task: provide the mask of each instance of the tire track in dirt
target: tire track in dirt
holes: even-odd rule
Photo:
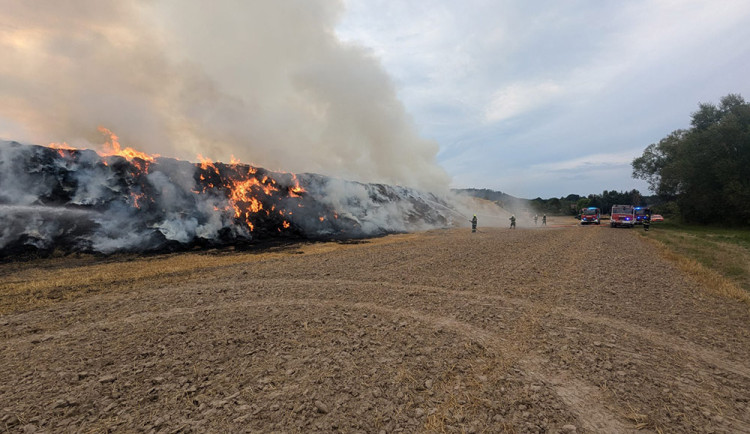
[[[555,305],[551,306],[545,302],[548,312],[567,318],[590,324],[595,324],[623,331],[675,352],[682,353],[710,365],[746,378],[750,378],[750,367],[728,360],[726,354],[699,346],[687,340],[612,317],[594,315],[571,307]],[[436,292],[451,296],[477,300],[488,300],[511,304],[517,307],[528,309],[539,309],[539,302],[514,296],[477,293],[469,290],[461,291],[446,289],[439,286],[387,283],[387,290],[412,291],[416,290]],[[346,289],[358,286],[365,286],[373,290],[383,289],[385,284],[339,279],[321,281],[315,280],[272,278],[256,279],[256,283],[264,283],[273,282],[285,286],[321,284],[321,283],[332,284]],[[65,329],[47,333],[35,333],[14,337],[3,342],[8,345],[13,345],[21,342],[45,340],[61,337],[94,327],[102,327],[112,320],[103,320],[91,323],[78,323],[71,329]],[[176,308],[169,311],[178,314],[182,311],[193,314],[210,309],[206,305],[199,308]],[[152,314],[138,313],[125,321],[147,320]],[[193,288],[210,289],[214,287],[214,283],[207,283]],[[171,316],[168,312],[161,312],[156,315],[164,315]],[[11,315],[6,315],[6,322],[10,321]],[[341,294],[348,297],[352,294]]]
[[[514,346],[509,346],[506,339],[496,334],[449,317],[431,315],[415,309],[392,307],[370,302],[353,302],[342,300],[313,298],[267,299],[258,300],[230,301],[192,308],[177,307],[164,311],[139,313],[116,319],[112,318],[83,326],[77,326],[59,335],[73,339],[85,336],[91,327],[112,327],[117,323],[126,328],[130,325],[141,325],[153,323],[161,323],[176,317],[210,313],[225,313],[231,311],[246,311],[261,307],[308,307],[359,310],[387,317],[401,318],[416,321],[436,330],[447,329],[463,337],[469,342],[490,350],[489,355],[500,360],[501,366],[509,366],[522,354],[510,351]],[[57,345],[57,342],[45,340],[40,345]],[[532,379],[544,381],[540,378],[532,377]]]
[[[727,360],[726,355],[697,345],[680,338],[614,318],[594,315],[573,308],[547,305],[545,310],[556,315],[590,324],[596,324],[620,330],[649,341],[657,346],[682,354],[709,365],[750,379],[750,370],[747,366]],[[386,290],[412,291],[416,290],[436,292],[451,296],[477,300],[488,300],[509,303],[520,308],[540,310],[539,303],[523,298],[500,295],[479,294],[472,291],[457,291],[434,286],[422,285],[401,285],[389,283]],[[72,329],[61,330],[56,332],[26,335],[4,341],[5,346],[12,346],[22,342],[35,341],[44,341],[54,338],[60,338],[86,329],[102,327],[111,322],[111,319],[92,323],[79,323]],[[383,288],[383,284],[337,279],[324,281],[327,285],[333,285],[345,289],[364,286],[376,291]],[[319,284],[324,282],[315,280],[262,279],[256,282],[272,282],[284,286],[293,287],[300,284],[305,285]],[[167,312],[160,312],[158,316],[166,318],[175,314],[204,312],[211,308],[205,306],[191,309],[176,308]],[[150,314],[139,313],[123,320],[127,322],[137,322],[150,319]],[[206,284],[201,287],[207,289],[212,288],[213,284]],[[348,297],[352,294],[346,293],[341,295]],[[554,247],[551,254],[556,255]]]
[[[695,344],[684,339],[648,328],[625,322],[616,318],[592,315],[570,308],[557,308],[555,314],[590,324],[596,324],[607,327],[620,330],[649,341],[656,346],[668,349],[679,354],[683,354],[710,365],[746,378],[750,380],[750,366],[744,365],[727,360],[727,355]]]
[[[542,368],[543,364],[538,357],[530,358],[523,356],[525,349],[524,335],[530,337],[535,334],[537,327],[533,319],[542,317],[546,312],[556,312],[562,292],[556,290],[554,294],[546,293],[547,298],[541,301],[533,301],[505,296],[489,296],[493,299],[512,302],[517,306],[527,308],[529,321],[519,320],[520,326],[512,332],[516,339],[512,344],[518,366],[529,373],[538,381],[551,386],[559,396],[578,417],[584,427],[594,432],[631,432],[630,428],[602,403],[608,401],[597,387],[580,378],[573,379],[569,374],[549,371]],[[571,255],[569,248],[573,240],[581,238],[581,233],[567,231],[561,236],[555,237],[531,255],[534,260],[530,263],[556,264],[551,267],[563,270],[575,269],[583,263],[583,250],[574,250]],[[487,294],[468,291],[452,291],[439,287],[428,287],[429,289],[451,295],[479,299],[486,298]],[[585,239],[592,239],[596,234],[592,230],[582,232]],[[474,327],[472,332],[480,336],[480,330],[484,333],[494,334],[483,329]],[[567,386],[558,380],[563,376],[567,378]],[[531,288],[537,286],[532,283],[527,286]],[[612,401],[609,406],[617,406]],[[575,391],[587,391],[579,394]],[[575,285],[567,282],[567,286]],[[557,288],[553,285],[551,289]]]
[[[639,431],[630,424],[623,422],[607,406],[608,399],[601,389],[564,372],[553,374],[547,373],[543,367],[544,362],[539,358],[528,357],[520,363],[526,371],[539,378],[543,378],[545,383],[549,384],[564,403],[578,416],[583,428],[594,433],[633,433]],[[540,374],[536,372],[546,372]]]
[[[711,381],[699,387],[697,383],[690,381],[680,381],[671,383],[686,394],[695,397],[703,396],[707,402],[712,399],[715,405],[731,405],[732,398],[719,392],[722,385],[729,384],[721,372],[709,373],[697,366],[717,367],[727,373],[737,374],[747,380],[750,372],[747,365],[729,360],[729,354],[702,346],[672,334],[660,331],[612,316],[602,316],[566,305],[565,300],[560,300],[557,306],[551,306],[549,313],[569,320],[621,331],[650,343],[664,355],[677,355],[674,362],[665,361],[659,365],[660,373],[646,374],[645,379],[652,378],[659,381],[665,367],[672,367],[673,372],[679,372],[682,367],[708,380],[709,375]],[[583,255],[584,251],[596,252],[604,240],[625,238],[632,242],[635,234],[623,232],[602,232],[598,231],[601,237],[584,236],[579,238],[567,264],[559,264],[562,270],[580,269],[580,273],[569,280],[569,285],[574,284],[586,289],[587,280],[597,282],[602,275],[596,275],[602,270],[611,270],[602,266],[602,262],[594,262],[595,267],[586,267],[592,260]],[[719,420],[730,421],[733,430],[750,431],[748,422],[724,414]],[[650,422],[646,424],[640,422],[647,419],[646,415],[639,415],[633,410],[627,412],[617,409],[617,405],[614,409],[618,414],[628,414],[627,419],[639,422],[636,427],[652,426]],[[576,383],[576,379],[572,379],[563,372],[565,379],[560,395],[566,396],[565,387]],[[629,262],[623,261],[623,267],[617,270],[622,277],[633,267],[624,266]],[[633,249],[628,254],[638,253],[635,257],[638,262],[645,251]],[[652,249],[648,249],[650,254],[644,255],[652,261],[658,261],[662,258],[653,256]],[[649,354],[648,348],[636,347],[639,354]],[[618,255],[624,259],[628,257],[626,252],[618,250]],[[623,400],[612,395],[614,399],[628,405],[627,399]],[[574,368],[571,372],[586,368],[586,364]],[[586,384],[574,386],[579,390],[585,390]],[[743,383],[733,380],[732,387],[737,387]],[[746,398],[747,394],[735,397],[740,401]],[[518,299],[514,301],[524,304],[528,300]],[[580,371],[578,375],[591,375],[586,371]],[[643,322],[659,327],[660,323]],[[638,281],[638,275],[629,278],[634,281]],[[581,304],[574,299],[572,303]],[[586,235],[596,234],[590,231]],[[650,269],[659,269],[658,265]],[[723,427],[717,429],[723,433]],[[575,292],[579,298],[581,293]],[[596,297],[596,292],[590,295]],[[678,296],[679,292],[671,295]]]
[[[506,366],[516,365],[526,372],[530,379],[550,387],[578,418],[581,426],[594,432],[630,432],[626,425],[618,420],[617,416],[601,405],[602,397],[598,389],[579,380],[568,380],[567,387],[559,381],[559,377],[550,377],[540,369],[541,364],[532,362],[527,356],[523,346],[523,340],[516,339],[510,342],[499,334],[447,316],[432,315],[421,310],[382,305],[371,302],[353,302],[343,299],[301,298],[285,299],[276,298],[256,300],[232,301],[189,308],[177,307],[165,311],[136,313],[122,318],[111,318],[93,323],[75,325],[72,330],[65,330],[49,336],[72,338],[77,335],[82,335],[92,328],[111,327],[113,323],[140,324],[163,321],[181,316],[250,309],[262,306],[305,306],[314,305],[320,307],[357,309],[389,316],[412,319],[428,325],[434,329],[447,328],[463,336],[469,341],[492,350],[492,354],[501,359],[501,365]],[[348,288],[363,286],[370,286],[375,284],[352,281],[336,281],[335,284]],[[307,281],[275,279],[274,282],[285,286],[315,283]],[[398,289],[410,291],[418,288],[413,286],[405,286]],[[441,291],[455,296],[456,291]],[[316,281],[317,285],[334,283]],[[42,338],[42,342],[47,342],[49,338]],[[39,337],[28,337],[33,341]],[[587,393],[573,393],[576,391],[584,391]],[[440,288],[428,288],[433,291]]]
[[[631,433],[636,431],[631,425],[621,420],[618,413],[609,409],[617,406],[607,394],[602,393],[600,389],[569,370],[561,371],[546,367],[548,360],[538,354],[527,356],[519,361],[524,370],[541,379],[555,390],[557,395],[578,418],[584,428],[592,432],[623,433]],[[581,231],[574,229],[555,239],[556,243],[547,246],[545,254],[547,258],[541,260],[545,263],[552,261],[558,262],[557,268],[561,270],[578,269],[583,263],[583,249],[565,249],[572,242],[571,237],[575,236],[580,244],[594,238],[595,233],[590,230]],[[549,289],[554,292],[540,301],[532,301],[515,298],[514,303],[537,311],[535,318],[541,318],[546,314],[558,311],[563,292],[559,285],[552,285]],[[575,286],[577,278],[570,282],[565,282],[565,286]],[[530,333],[538,335],[538,327]]]
[[[406,327],[445,329],[491,350],[494,357],[527,373],[528,379],[554,391],[567,410],[577,416],[580,430],[595,432],[630,432],[636,427],[626,415],[628,399],[641,406],[656,403],[707,403],[701,396],[719,401],[731,395],[707,396],[726,384],[740,400],[748,395],[736,387],[744,382],[729,377],[723,382],[722,371],[748,380],[749,366],[721,350],[730,346],[712,347],[699,345],[705,334],[682,333],[673,328],[663,328],[665,322],[636,316],[614,316],[634,309],[604,309],[624,299],[622,295],[604,295],[590,312],[581,301],[594,294],[596,281],[587,287],[587,279],[612,268],[587,266],[590,262],[584,251],[606,239],[628,239],[627,231],[609,232],[595,228],[572,228],[553,231],[535,231],[495,234],[481,246],[493,260],[505,260],[506,250],[489,250],[497,240],[509,242],[501,246],[520,251],[524,258],[512,258],[499,274],[479,273],[480,285],[448,283],[444,286],[412,269],[432,264],[431,247],[443,241],[428,238],[429,247],[417,249],[414,264],[401,265],[399,258],[387,257],[390,265],[402,268],[378,282],[374,274],[389,267],[373,267],[346,280],[346,272],[329,277],[320,271],[317,278],[293,277],[308,273],[301,255],[285,258],[258,271],[244,266],[229,267],[182,287],[146,289],[135,294],[98,295],[80,302],[76,320],[57,330],[45,317],[62,314],[66,305],[3,317],[4,326],[17,327],[21,333],[1,342],[3,347],[27,348],[33,340],[37,348],[63,346],[68,339],[85,339],[87,331],[119,324],[172,324],[171,318],[219,313],[262,306],[323,306],[334,310],[351,309],[376,312],[383,317],[413,318],[420,324]],[[681,400],[640,399],[627,387],[625,397],[615,396],[615,390],[594,385],[613,377],[591,377],[586,369],[586,358],[559,364],[559,354],[542,352],[544,346],[559,346],[564,343],[575,345],[575,350],[617,358],[631,350],[640,370],[636,378],[614,377],[623,384],[655,380],[663,384],[668,375],[680,376],[672,387],[685,391]],[[372,261],[394,250],[364,244],[365,249],[351,248],[347,254],[365,251],[351,260],[346,258],[337,266],[345,268],[370,257]],[[608,329],[625,333],[611,334],[624,340],[625,348],[591,344],[600,335],[609,335]],[[734,430],[749,430],[739,412],[724,415]],[[679,425],[682,431],[701,430],[699,413],[695,422]],[[525,278],[513,280],[504,273],[516,267]],[[271,277],[275,271],[291,267],[290,277]],[[642,302],[663,303],[664,299],[634,299],[635,308]],[[433,259],[441,264],[452,252],[450,248]],[[291,309],[297,318],[307,316],[304,309]],[[669,356],[669,360],[655,362],[653,354]],[[326,266],[316,258],[311,267]],[[543,274],[536,273],[539,267],[549,267]],[[132,295],[134,304],[121,302]],[[626,273],[619,270],[618,279],[627,278]],[[489,321],[481,315],[494,312]],[[683,378],[681,368],[690,374]],[[704,386],[700,378],[710,379]],[[496,321],[509,328],[497,327]],[[679,309],[692,306],[686,302]],[[471,275],[464,271],[459,278]],[[614,259],[627,258],[624,253]]]

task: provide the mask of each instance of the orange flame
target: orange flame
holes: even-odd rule
[[[145,199],[146,199],[146,197],[145,193],[138,193],[132,192],[131,195],[134,207],[139,209],[142,207],[141,206],[139,202]]]
[[[69,145],[65,142],[59,143],[55,143],[53,142],[48,145],[49,148],[63,150],[76,150],[78,149]]]
[[[300,197],[300,194],[305,192],[305,190],[301,187],[297,178],[296,175],[292,174],[292,179],[294,183],[294,186],[289,189],[289,193],[290,197]]]
[[[56,143],[52,142],[47,146],[52,149],[56,149],[58,153],[61,157],[66,157],[66,154],[69,154],[69,151],[77,150],[76,148],[72,147],[65,142],[60,143]]]
[[[218,173],[218,170],[211,159],[204,157],[200,154],[198,154],[197,157],[200,162],[200,165],[201,169],[206,170],[210,168],[216,173]]]
[[[155,154],[151,155],[141,152],[129,147],[122,149],[117,136],[112,131],[100,125],[97,130],[108,138],[104,145],[104,150],[101,152],[97,152],[102,156],[119,156],[123,157],[129,161],[132,161],[135,157],[148,162],[152,162],[161,155]]]
[[[278,204],[269,203],[284,197],[277,192],[283,191],[277,180],[268,175],[257,176],[259,169],[242,164],[236,157],[231,156],[231,165],[221,166],[210,159],[198,154],[197,158],[200,163],[200,168],[204,172],[197,175],[201,182],[199,187],[192,191],[197,194],[206,194],[210,189],[219,188],[227,192],[227,206],[212,206],[216,211],[230,213],[234,211],[234,217],[243,220],[251,232],[255,230],[254,221],[258,218],[258,214],[262,212],[269,217],[277,211],[282,218],[281,228],[288,229],[292,224],[284,218],[294,213],[284,209],[277,209]],[[133,163],[136,168],[142,171],[147,171],[150,163],[156,160],[158,154],[150,155],[127,147],[123,149],[117,136],[106,127],[98,127],[99,131],[107,137],[102,151],[96,151],[101,157],[120,156]],[[292,184],[284,189],[289,197],[296,197],[305,192],[295,174],[291,174]],[[142,192],[130,192],[130,199],[133,207],[140,209],[149,198]],[[62,141],[62,143],[49,143],[49,148],[57,150],[64,158],[69,151],[78,150]],[[107,160],[102,160],[103,165],[108,165]],[[263,209],[266,202],[270,209]],[[303,207],[300,202],[297,206]],[[217,180],[220,184],[216,185]]]

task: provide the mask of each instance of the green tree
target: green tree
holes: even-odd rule
[[[650,190],[661,197],[675,199],[680,190],[680,177],[677,171],[678,167],[672,163],[677,159],[677,154],[681,143],[684,141],[687,131],[683,130],[676,130],[656,144],[649,145],[645,150],[642,156],[635,159],[632,164],[633,168],[633,177],[647,180]]]
[[[687,221],[706,223],[723,222],[750,224],[750,105],[739,95],[731,94],[721,98],[719,106],[708,103],[700,103],[697,111],[691,114],[691,129],[674,132],[656,144],[649,145],[641,156],[633,160],[633,176],[647,181],[651,190],[666,202],[676,200],[682,216]]]
[[[556,214],[560,214],[562,210],[561,203],[560,199],[556,198],[552,198],[547,201],[548,210],[553,213]]]
[[[579,211],[590,206],[594,206],[595,205],[591,205],[592,202],[590,198],[579,198],[576,203],[576,207],[577,211]]]

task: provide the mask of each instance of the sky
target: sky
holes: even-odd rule
[[[491,188],[522,198],[551,197],[648,188],[645,182],[631,178],[631,162],[648,146],[677,129],[689,127],[690,116],[701,102],[715,102],[730,92],[750,97],[750,3],[745,0],[703,1],[686,0],[580,1],[425,0],[405,2],[394,0],[218,0],[210,3],[200,0],[69,0],[57,2],[0,0],[0,139],[39,144],[60,143],[94,148],[104,142],[99,126],[115,132],[123,145],[152,153],[195,161],[198,155],[223,162],[234,158],[274,170],[318,173],[365,182],[384,182],[434,191],[456,188]]]
[[[422,135],[439,143],[438,163],[452,176],[452,187],[493,188],[522,198],[549,197],[636,189],[648,193],[646,182],[633,179],[631,163],[648,146],[677,129],[690,127],[690,116],[701,102],[718,103],[721,97],[734,92],[750,99],[750,1],[643,0],[631,1],[569,1],[427,0],[407,2],[379,0],[346,0],[347,11],[337,28],[340,39],[370,47],[394,81],[399,95]]]

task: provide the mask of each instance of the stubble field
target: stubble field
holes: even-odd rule
[[[575,226],[569,221],[551,221],[549,227],[506,228],[454,229],[399,235],[353,243],[294,244],[258,251],[219,251],[142,257],[66,258],[0,264],[0,431],[19,432],[521,432],[750,432],[750,307],[741,301],[720,296],[668,260],[633,230]]]

